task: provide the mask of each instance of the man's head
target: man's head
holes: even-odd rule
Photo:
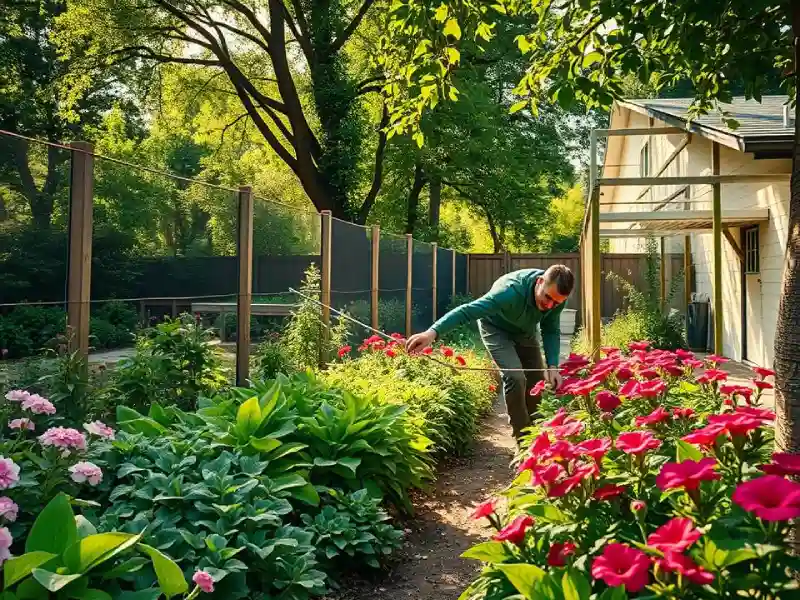
[[[571,270],[564,265],[553,265],[546,270],[544,274],[537,279],[534,289],[534,296],[537,307],[542,311],[549,310],[565,302],[572,291],[574,286],[574,276]]]

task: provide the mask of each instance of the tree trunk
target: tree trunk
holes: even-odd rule
[[[407,203],[407,217],[406,234],[413,234],[415,229],[418,217],[419,201],[421,192],[424,187],[426,181],[422,167],[421,162],[417,159],[415,170],[414,182],[410,191]]]
[[[790,193],[788,239],[782,291],[775,335],[775,403],[777,416],[776,425],[776,449],[783,452],[800,453],[800,102],[795,105],[795,135]],[[795,74],[800,67],[800,0],[792,0],[792,23],[795,58]]]
[[[490,234],[492,238],[493,243],[493,247],[494,253],[499,253],[503,251],[503,245],[501,236],[499,233],[493,218],[491,214],[488,210],[485,210],[488,225]]]
[[[441,198],[442,184],[441,177],[437,175],[431,178],[429,189],[429,224],[437,240],[439,231],[440,219]]]

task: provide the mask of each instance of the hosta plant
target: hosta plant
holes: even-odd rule
[[[790,554],[787,539],[793,520],[800,516],[800,485],[792,478],[800,472],[800,461],[793,455],[771,454],[773,413],[760,405],[760,391],[770,386],[768,370],[758,369],[752,386],[728,384],[722,357],[710,356],[701,362],[688,352],[647,351],[647,343],[634,343],[628,356],[607,348],[605,357],[595,363],[574,354],[563,367],[564,385],[552,395],[540,386],[533,393],[544,393],[543,417],[532,427],[518,458],[519,476],[501,496],[478,505],[474,517],[489,520],[496,530],[493,540],[471,548],[464,556],[486,562],[481,575],[461,597],[467,599],[527,598],[601,600],[630,598],[709,599],[742,598],[787,599],[800,597],[795,577],[800,561]]]

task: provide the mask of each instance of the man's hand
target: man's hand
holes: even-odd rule
[[[409,354],[415,354],[420,352],[431,345],[435,340],[437,336],[436,332],[429,328],[427,331],[413,335],[406,341],[406,349]]]
[[[563,379],[559,371],[558,367],[554,367],[550,366],[545,372],[545,380],[549,383],[551,387],[554,391],[558,389],[563,383]]]

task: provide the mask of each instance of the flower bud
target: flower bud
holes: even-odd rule
[[[612,413],[608,412],[604,412],[601,416],[602,421],[609,423],[613,421],[614,417]]]
[[[647,505],[645,501],[639,500],[633,500],[630,505],[632,512],[637,513],[643,513],[647,511]]]

